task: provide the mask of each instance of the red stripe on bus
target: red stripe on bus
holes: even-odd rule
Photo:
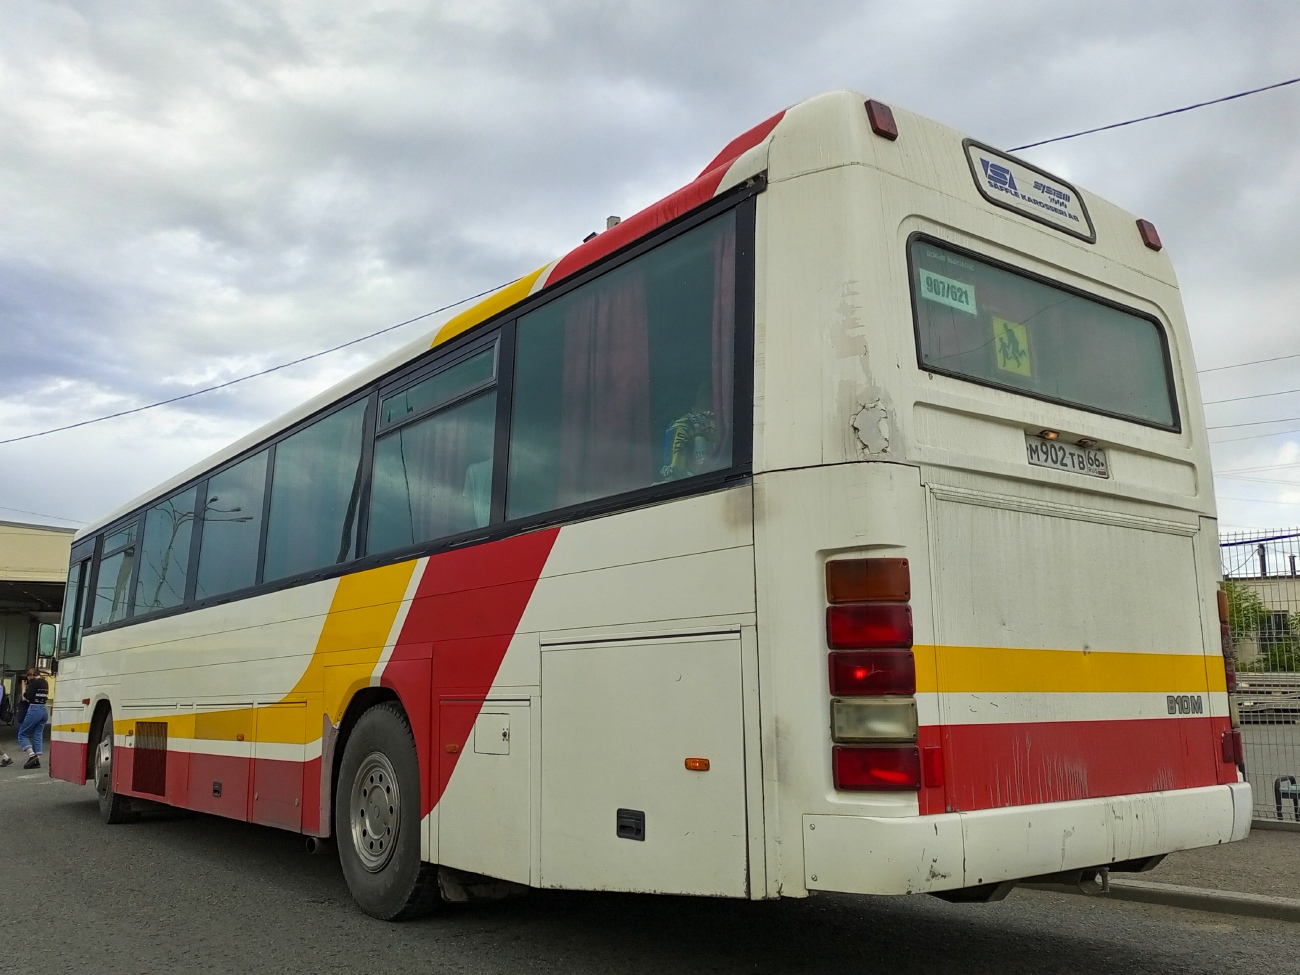
[[[706,202],[713,197],[731,165],[742,153],[762,143],[785,115],[782,111],[737,137],[723,149],[694,181],[577,247],[560,259],[547,279],[547,285],[557,282],[640,238]]]
[[[940,727],[945,769],[945,806],[948,810],[965,811],[1201,787],[1237,781],[1236,768],[1221,761],[1221,734],[1231,726],[1227,717],[1208,717],[1039,723],[953,725]],[[930,802],[928,811],[939,811]]]
[[[431,556],[381,682],[398,692],[410,720],[420,762],[422,815],[427,815],[441,797],[486,696],[490,690],[560,529],[556,528]],[[441,726],[432,709],[445,697],[474,702],[479,706],[450,708]]]

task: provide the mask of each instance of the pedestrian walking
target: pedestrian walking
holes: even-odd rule
[[[0,748],[0,767],[8,766],[12,764],[12,760],[2,748]],[[5,688],[3,682],[0,682],[0,714],[4,713]]]
[[[24,770],[41,768],[40,756],[43,751],[44,726],[48,717],[48,681],[33,668],[28,668],[26,675],[22,699],[27,705],[18,733],[18,746],[27,752],[28,757],[23,766]]]

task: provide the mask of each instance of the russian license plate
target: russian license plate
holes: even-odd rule
[[[1085,448],[1072,444],[1026,435],[1027,462],[1032,465],[1068,471],[1094,477],[1109,478],[1108,460],[1105,451],[1099,448]]]

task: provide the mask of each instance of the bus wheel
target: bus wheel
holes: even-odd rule
[[[102,821],[107,824],[117,824],[131,821],[139,817],[134,813],[130,799],[113,792],[112,777],[114,742],[114,725],[111,710],[105,716],[101,729],[100,741],[95,745],[94,764],[94,780]]]
[[[429,913],[440,901],[435,865],[421,863],[420,837],[421,815],[419,766],[413,736],[405,715],[395,703],[384,703],[367,710],[358,720],[345,745],[335,796],[335,832],[342,869],[353,897],[366,913],[384,920],[401,920]]]

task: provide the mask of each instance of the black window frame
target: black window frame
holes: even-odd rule
[[[914,343],[918,368],[922,371],[1064,407],[1132,423],[1163,432],[1178,434],[1183,432],[1182,417],[1168,334],[1164,325],[1156,316],[1105,298],[986,254],[921,231],[909,234],[905,243],[908,299],[912,315]],[[1155,327],[1161,346],[1166,384],[1173,420],[1172,426],[1130,415],[1087,405],[939,367],[924,361],[918,305],[914,281],[916,270],[912,258],[913,244],[919,241],[928,243],[998,269],[1147,321]]]
[[[140,560],[138,552],[134,553],[127,595],[126,610],[122,619],[92,627],[101,567],[104,560],[128,549],[139,546],[142,542],[144,514],[148,505],[117,520],[98,533],[93,540],[93,559],[91,585],[87,598],[86,623],[82,634],[119,627],[134,621],[132,614]],[[135,531],[130,542],[104,552],[103,545],[109,537],[125,530],[134,523]]]
[[[321,409],[265,442],[272,448],[268,458],[267,480],[263,498],[263,518],[259,543],[256,587],[262,592],[290,587],[284,583],[301,583],[340,574],[336,569],[353,564],[364,554],[364,537],[360,534],[365,526],[363,512],[368,509],[369,495],[370,459],[372,454],[377,406],[376,386],[372,383]],[[362,401],[367,403],[363,413],[360,464],[361,489],[358,498],[356,552],[352,558],[285,577],[266,583],[264,579],[277,448],[286,440],[315,424]],[[256,453],[256,449],[240,455],[239,459],[243,459]],[[220,471],[234,465],[223,465]],[[249,590],[238,590],[242,595]],[[211,597],[219,600],[223,597]]]
[[[206,477],[202,480],[186,482],[183,486],[161,495],[138,511],[138,542],[139,550],[133,571],[131,600],[127,620],[146,619],[169,614],[188,604],[192,597],[194,584],[192,574],[196,567],[198,550],[199,516],[207,481]],[[189,544],[189,550],[186,554],[185,592],[180,603],[176,606],[136,614],[135,609],[135,600],[139,577],[139,567],[144,555],[144,541],[148,515],[153,508],[173,498],[180,496],[192,488],[196,488]]]
[[[763,173],[582,269],[381,376],[166,492],[97,532],[89,542],[94,548],[90,597],[97,585],[100,565],[103,539],[134,521],[137,525],[135,545],[141,545],[144,514],[161,500],[197,486],[196,509],[206,495],[208,481],[265,449],[269,453],[255,584],[205,599],[194,599],[202,532],[201,519],[192,535],[185,601],[180,605],[138,616],[129,613],[124,619],[90,628],[92,598],[88,598],[83,636],[233,602],[373,568],[525,533],[544,527],[575,522],[749,483],[752,479],[755,269],[757,196],[767,188]],[[732,464],[727,468],[510,520],[505,518],[517,319],[733,209],[736,215],[736,237]],[[372,555],[367,550],[374,447],[377,438],[491,390],[497,391],[490,512],[488,526]],[[357,550],[355,558],[269,582],[263,581],[277,445],[311,425],[362,400],[368,401],[363,426]],[[382,400],[495,345],[494,378],[420,412],[409,414],[379,428]],[[132,572],[130,598],[133,605],[140,560],[137,555]]]

